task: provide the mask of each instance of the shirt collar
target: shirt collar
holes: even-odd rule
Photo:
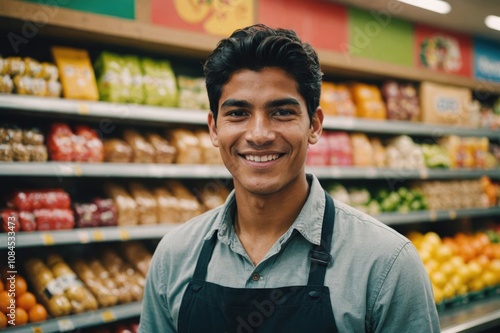
[[[324,211],[326,205],[324,191],[318,179],[312,173],[305,176],[310,184],[310,191],[307,199],[298,216],[292,225],[282,238],[288,239],[295,229],[307,240],[314,245],[320,245],[321,239],[321,233]],[[229,245],[234,232],[233,223],[233,219],[236,205],[234,189],[227,198],[210,230],[205,237],[205,239],[210,239],[216,231],[219,240],[223,243]]]

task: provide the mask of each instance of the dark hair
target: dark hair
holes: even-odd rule
[[[275,67],[282,68],[296,80],[299,92],[306,102],[309,117],[311,121],[319,104],[322,75],[317,54],[309,44],[302,42],[293,30],[270,28],[262,24],[258,24],[237,30],[228,38],[222,39],[203,65],[206,78],[206,84],[211,110],[216,120],[218,111],[218,105],[224,84],[228,82],[233,73],[242,69],[247,69],[258,71],[266,67]]]

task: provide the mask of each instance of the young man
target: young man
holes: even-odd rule
[[[223,206],[203,214],[168,233],[157,246],[147,279],[139,332],[144,333],[169,332],[247,333],[252,332],[315,332],[439,332],[440,328],[430,282],[418,254],[410,241],[382,223],[340,202],[334,201],[325,193],[316,177],[305,174],[305,161],[308,145],[316,143],[321,135],[323,115],[319,102],[322,75],[316,53],[308,44],[302,43],[293,31],[255,25],[235,32],[228,38],[221,41],[204,65],[211,111],[207,119],[213,144],[219,148],[225,165],[234,178],[234,189]]]

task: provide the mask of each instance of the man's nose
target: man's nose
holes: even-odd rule
[[[271,142],[275,139],[275,132],[272,125],[271,119],[265,115],[256,115],[254,114],[248,123],[248,126],[245,134],[245,138],[248,142],[253,144],[257,146],[261,146]]]

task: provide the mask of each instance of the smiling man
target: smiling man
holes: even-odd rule
[[[221,41],[205,63],[206,82],[211,111],[207,119],[213,144],[219,148],[225,165],[233,176],[234,189],[224,205],[195,218],[167,234],[157,247],[148,274],[140,323],[140,333],[170,332],[270,332],[439,332],[439,323],[428,276],[415,249],[409,240],[378,221],[340,202],[335,201],[325,193],[316,177],[305,174],[305,162],[308,145],[316,143],[321,135],[323,115],[319,102],[322,75],[316,52],[292,31],[257,25],[235,31],[229,38]]]

